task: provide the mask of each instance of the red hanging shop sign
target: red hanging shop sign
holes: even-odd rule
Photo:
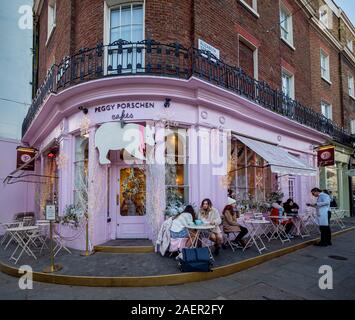
[[[335,164],[335,147],[333,146],[326,146],[328,147],[323,147],[317,150],[318,167],[320,167],[331,166]]]

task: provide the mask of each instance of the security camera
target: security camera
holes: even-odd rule
[[[165,98],[164,108],[165,107],[166,108],[170,107],[171,98]]]

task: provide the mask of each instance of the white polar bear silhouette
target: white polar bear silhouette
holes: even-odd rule
[[[136,124],[126,124],[122,127],[121,122],[108,122],[103,124],[96,130],[95,137],[95,148],[98,148],[99,154],[99,164],[110,164],[111,162],[107,157],[109,150],[120,150],[124,149],[134,157],[141,160],[146,160],[143,151],[144,143],[154,146],[155,142],[153,129],[149,126],[144,127],[144,126]]]

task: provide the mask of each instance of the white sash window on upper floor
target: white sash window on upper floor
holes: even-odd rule
[[[320,59],[321,73],[321,77],[328,82],[330,82],[330,71],[329,60],[329,56],[325,51],[321,49],[320,52]]]
[[[348,75],[348,88],[349,96],[350,96],[355,99],[354,88],[354,77],[352,75]]]
[[[47,18],[47,36],[46,45],[47,45],[56,26],[56,0],[50,0],[48,1]]]
[[[282,72],[282,92],[287,96],[290,98],[294,99],[294,75],[283,69]]]
[[[332,108],[331,104],[327,103],[329,102],[321,101],[321,111],[322,113],[327,119],[332,120]]]
[[[105,0],[104,21],[104,43],[107,45],[119,40],[130,41],[128,42],[136,43],[144,40],[144,2],[140,1],[110,0]],[[105,48],[106,55],[105,58],[105,69],[107,74],[136,73],[144,69],[144,46],[137,44],[122,44],[124,45],[115,44]]]
[[[284,41],[293,48],[293,29],[292,14],[288,8],[282,3],[280,3],[280,27],[281,39]]]
[[[143,3],[129,3],[113,7],[110,11],[110,41],[111,43],[120,39],[127,40],[127,41],[136,42],[140,41],[144,39],[143,20]]]

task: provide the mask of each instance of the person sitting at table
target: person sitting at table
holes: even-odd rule
[[[299,206],[294,202],[292,198],[290,198],[283,204],[284,212],[288,215],[298,215]]]
[[[188,230],[186,226],[191,225],[194,223],[196,216],[195,212],[192,206],[191,205],[187,205],[183,211],[179,214],[173,218],[172,224],[170,228],[170,235],[172,239],[175,239],[188,238],[187,242],[186,243],[186,247],[190,247],[191,245],[191,239],[190,235],[191,233],[191,237],[193,232]]]
[[[237,244],[243,247],[244,248],[246,244],[242,238],[248,233],[248,229],[238,224],[237,219],[239,216],[239,212],[235,211],[232,205],[227,205],[224,209],[222,215],[224,219],[223,220],[223,231],[226,233],[238,233],[238,234],[235,239],[231,241],[232,243]]]
[[[213,207],[210,199],[204,199],[201,204],[201,205],[200,209],[197,215],[197,218],[207,224],[211,224],[215,227],[210,231],[209,236],[209,240],[210,240],[215,243],[215,250],[214,252],[217,256],[219,253],[220,247],[223,242],[223,238],[221,230],[219,227],[222,221],[220,216],[218,210]]]
[[[291,219],[277,219],[276,217],[280,218],[284,217],[284,213],[285,211],[283,207],[282,205],[281,207],[282,201],[276,201],[276,202],[272,204],[272,209],[270,214],[271,220],[275,223],[280,223],[285,227],[285,231],[289,238],[293,238],[293,237],[290,233],[293,227],[293,223]]]

